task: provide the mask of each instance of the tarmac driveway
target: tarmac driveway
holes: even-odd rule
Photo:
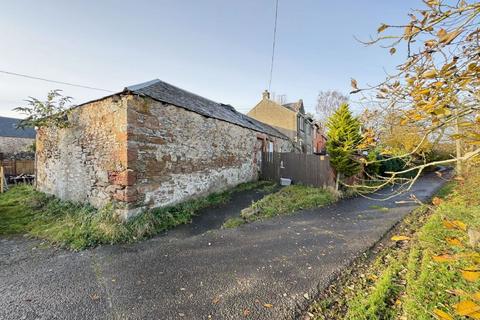
[[[385,202],[356,198],[343,200],[331,206],[246,225],[236,229],[218,230],[192,235],[174,232],[132,245],[105,246],[77,253],[42,246],[40,242],[21,238],[0,239],[0,319],[292,319],[309,304],[309,300],[328,284],[329,280],[370,247],[397,222],[415,207],[412,203],[399,205],[395,201],[407,199],[408,194]],[[419,199],[428,199],[443,182],[434,175],[427,175],[419,180],[412,191]],[[388,207],[389,211],[372,209],[372,205]]]

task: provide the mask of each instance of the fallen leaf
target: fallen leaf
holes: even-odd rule
[[[442,255],[434,256],[432,259],[436,262],[446,262],[454,260],[454,257],[450,255],[446,254],[444,254]]]
[[[451,220],[445,220],[444,219],[443,224],[447,229],[457,229],[465,231],[467,230],[467,225],[461,221],[457,220],[449,221]]]
[[[250,314],[250,310],[249,309],[245,309],[243,312],[243,314],[245,317],[249,315]]]
[[[407,241],[411,239],[411,238],[407,236],[397,235],[396,236],[392,236],[391,239],[393,241]]]
[[[451,316],[447,313],[443,311],[438,309],[434,309],[433,312],[438,319],[443,320],[453,320],[453,317]]]
[[[462,275],[463,278],[468,281],[473,282],[477,281],[480,277],[480,272],[478,269],[470,267],[471,268],[467,268],[461,271]]]
[[[478,312],[479,310],[480,312],[480,306],[475,303],[472,301],[468,300],[464,300],[454,306],[455,309],[457,314],[464,316],[468,316]]]
[[[308,300],[309,298],[308,292],[307,294],[306,292],[303,296],[304,298]]]
[[[480,301],[480,292],[477,292],[473,294],[472,297],[474,300],[479,301]]]
[[[432,199],[432,204],[434,204],[436,206],[440,205],[443,201],[441,198],[435,197]]]
[[[453,246],[463,247],[463,245],[461,241],[457,238],[451,238],[447,237],[446,239],[447,243]]]
[[[272,304],[266,303],[263,305],[265,308],[271,308],[274,306]]]

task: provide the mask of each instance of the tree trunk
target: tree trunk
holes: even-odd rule
[[[456,152],[457,164],[456,171],[457,175],[461,176],[463,173],[463,164],[461,159],[462,155],[462,147],[461,140],[462,139],[458,138],[455,141],[456,148]],[[455,112],[457,116],[455,120],[455,132],[458,136],[460,133],[460,129],[459,122],[458,111],[459,110],[455,109]]]
[[[337,172],[336,177],[336,183],[335,187],[336,191],[339,191],[339,187],[340,177],[341,173]]]

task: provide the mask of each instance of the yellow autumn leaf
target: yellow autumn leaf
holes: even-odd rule
[[[272,304],[266,303],[263,305],[265,308],[271,308],[274,306]]]
[[[480,311],[480,306],[475,303],[474,302],[469,300],[464,300],[466,301],[462,301],[454,306],[455,310],[458,315],[467,316],[477,313]]]
[[[437,76],[437,74],[436,70],[430,70],[426,71],[424,74],[423,72],[423,77],[428,78],[433,78]]]
[[[411,239],[411,238],[407,236],[397,235],[396,236],[392,236],[391,239],[393,241],[407,241]]]
[[[438,319],[441,320],[453,320],[453,317],[449,315],[449,314],[443,311],[438,309],[434,309],[433,312]]]
[[[442,29],[439,30],[437,34],[438,37],[441,38],[446,36],[447,35],[447,31],[446,30],[442,28]]]
[[[385,24],[381,24],[379,28],[377,30],[378,33],[380,33],[387,29],[389,26]]]
[[[444,255],[433,256],[432,259],[436,262],[446,262],[451,261],[455,259],[453,256],[446,254],[442,254]]]
[[[432,47],[436,45],[436,41],[432,39],[430,40],[428,40],[424,42],[424,45],[428,47]]]
[[[446,34],[439,39],[440,42],[448,45],[449,44],[456,38],[461,34],[461,30],[456,30]]]
[[[472,297],[474,300],[479,301],[480,301],[480,292],[477,292],[473,294]]]
[[[436,206],[440,205],[443,201],[441,198],[435,197],[432,199],[432,204],[434,204]]]
[[[461,230],[466,231],[467,227],[467,225],[461,221],[457,220],[449,221],[451,220],[445,220],[444,219],[443,224],[447,229],[457,229]]]
[[[468,281],[473,282],[477,281],[480,277],[480,271],[477,269],[472,267],[462,270],[461,273],[463,278]]]
[[[463,247],[463,243],[457,238],[451,238],[447,237],[446,239],[447,243],[453,246]]]

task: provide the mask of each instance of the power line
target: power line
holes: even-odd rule
[[[61,81],[53,80],[34,76],[16,73],[2,70],[0,70],[0,73],[21,77],[22,77],[35,80],[39,80],[54,83],[60,84],[87,89],[100,91],[109,92],[111,93],[115,91],[99,88],[83,85],[77,84]]]
[[[269,82],[268,90],[270,93],[273,73],[274,61],[275,52],[276,40],[277,23],[278,13],[278,4],[279,0],[276,0],[275,13],[274,29],[273,36],[272,54],[271,61],[270,75]]]

